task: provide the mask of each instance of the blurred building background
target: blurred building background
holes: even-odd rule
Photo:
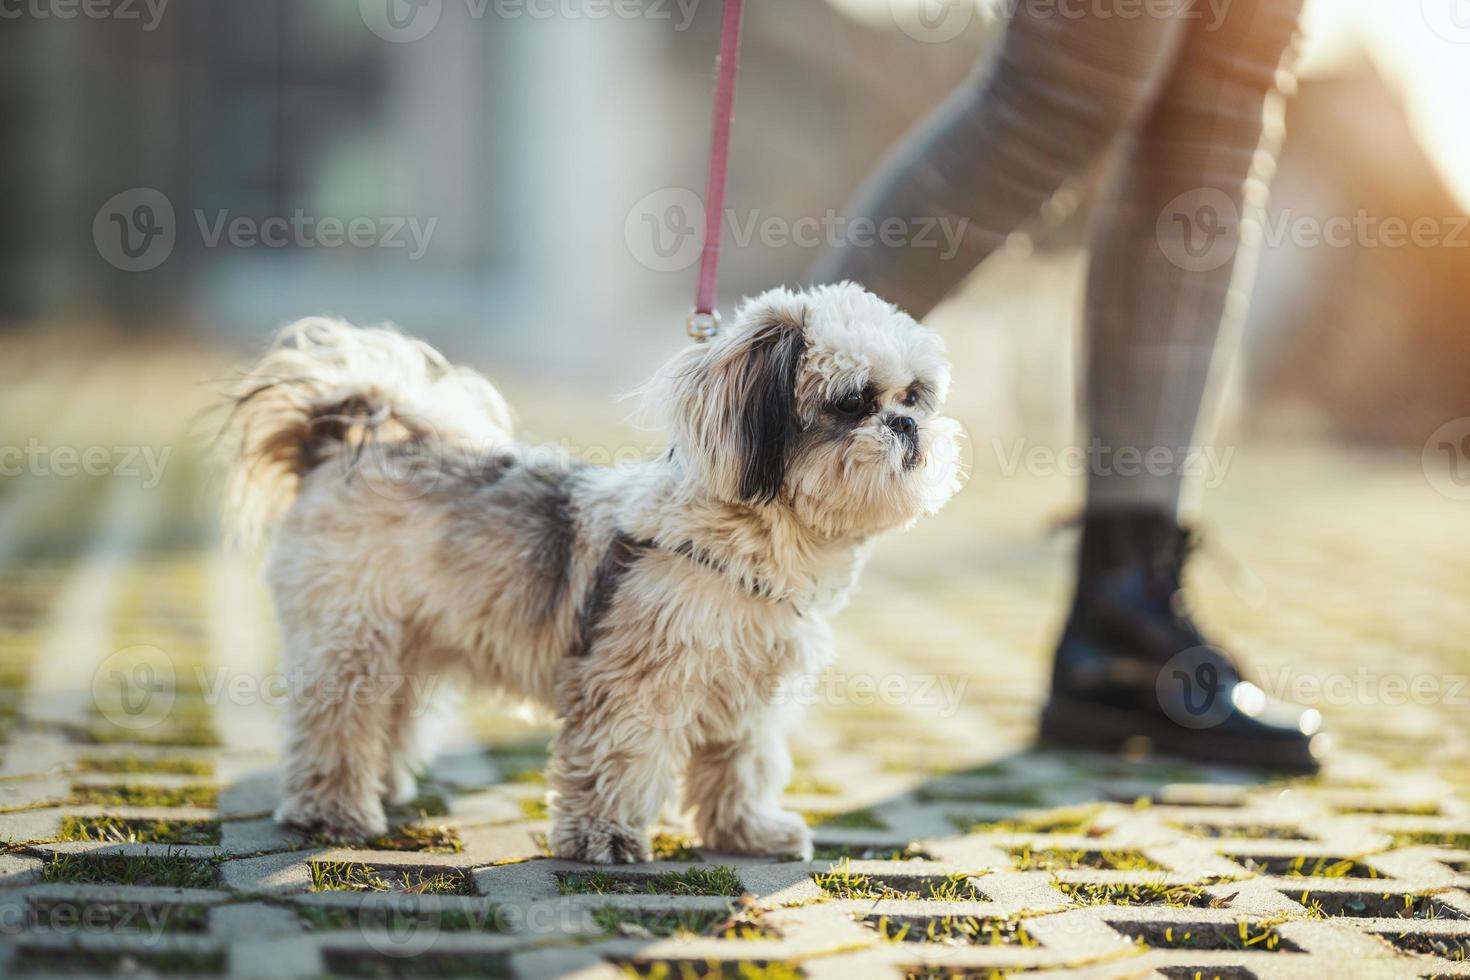
[[[720,5],[714,0],[160,0],[102,5],[99,17],[64,2],[29,0],[0,28],[0,187],[0,319],[13,331],[80,327],[189,333],[211,344],[255,343],[279,323],[320,311],[368,322],[390,319],[477,363],[589,383],[598,394],[628,388],[678,344],[694,278],[693,251],[650,255],[642,234],[698,235],[663,204],[680,188],[702,191]],[[1464,415],[1470,364],[1470,231],[1459,225],[1470,186],[1470,117],[1456,101],[1470,79],[1470,27],[1433,15],[1434,4],[1320,0],[1313,5],[1306,71],[1292,114],[1272,215],[1431,218],[1450,240],[1429,248],[1357,241],[1343,248],[1269,243],[1234,392],[1239,420],[1281,436],[1328,436],[1417,447],[1444,420]],[[999,24],[984,12],[928,0],[759,0],[749,5],[730,198],[737,222],[821,216],[843,204],[876,158],[981,59]],[[1068,189],[934,317],[956,350],[962,408],[971,424],[1054,440],[1068,439],[1090,179]],[[727,226],[724,302],[775,283],[800,281],[815,249],[735,239]],[[138,246],[168,218],[140,188],[160,194],[172,212],[173,243],[162,260],[136,272],[98,241],[133,233]],[[324,222],[367,222],[369,244],[327,246]],[[229,241],[237,218],[258,229],[274,218],[282,241]],[[918,38],[921,13],[949,18],[935,35]],[[300,234],[279,228],[296,215],[312,229]]]

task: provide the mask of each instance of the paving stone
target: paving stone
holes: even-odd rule
[[[203,645],[206,665],[275,669],[267,618],[252,576],[212,550],[212,533],[154,553],[147,544],[169,526],[167,507],[108,486],[67,524],[98,529],[77,557],[29,566],[3,563],[13,541],[0,541],[0,590],[44,599],[19,631],[57,659],[41,674],[55,682],[75,666],[76,689],[50,691],[68,706],[65,726],[24,710],[0,742],[0,977],[37,966],[61,970],[79,949],[144,973],[158,951],[184,956],[185,975],[285,979],[384,973],[506,972],[519,978],[625,976],[624,964],[707,971],[710,964],[787,964],[813,980],[911,976],[1144,977],[1360,978],[1470,975],[1470,715],[1451,698],[1470,633],[1470,556],[1446,531],[1464,516],[1426,492],[1421,474],[1343,455],[1300,462],[1293,453],[1233,482],[1211,505],[1260,587],[1245,597],[1203,565],[1190,582],[1203,614],[1258,664],[1263,677],[1356,678],[1362,671],[1432,677],[1446,692],[1436,703],[1390,706],[1365,696],[1320,705],[1342,744],[1319,778],[1277,779],[1223,767],[1032,748],[1036,714],[1045,692],[1050,637],[1067,599],[1067,548],[1042,541],[1042,528],[1075,501],[1075,487],[981,473],[940,518],[881,544],[854,603],[838,618],[839,662],[793,739],[798,774],[784,803],[810,817],[820,859],[807,863],[735,857],[663,843],[678,859],[616,870],[652,889],[664,872],[729,865],[750,897],[664,893],[564,894],[558,876],[592,869],[547,857],[540,762],[549,729],[517,722],[505,707],[471,699],[459,737],[422,780],[429,815],[416,823],[440,850],[324,848],[275,826],[277,731],[260,731],[278,712],[220,706],[212,719],[223,746],[95,741],[89,680],[124,632],[147,629],[181,650]],[[70,882],[48,863],[54,856],[201,862],[219,869],[215,888]],[[118,806],[72,802],[78,788],[121,785],[167,790],[198,784],[218,788],[218,806]],[[313,861],[374,869],[353,891],[315,890]],[[58,841],[66,818],[109,820],[103,841]],[[219,822],[219,844],[182,843],[179,823]],[[856,703],[857,681],[911,692],[890,702]],[[439,872],[472,894],[427,894],[422,880]],[[836,871],[850,891],[833,895],[813,878]],[[66,917],[76,911],[110,926],[77,930]],[[4,520],[0,527],[38,539],[25,521]],[[143,929],[118,926],[121,916],[142,916]],[[31,495],[12,488],[0,508]],[[951,874],[970,886],[947,891]]]

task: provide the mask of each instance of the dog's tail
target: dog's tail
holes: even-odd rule
[[[489,447],[510,441],[513,427],[508,405],[491,383],[476,372],[451,365],[438,351],[389,327],[359,328],[338,319],[312,317],[292,324],[279,331],[266,354],[228,393],[230,413],[223,431],[230,458],[225,495],[231,537],[238,543],[252,546],[295,499],[304,476],[329,461],[340,460],[352,466],[365,447],[410,443],[431,456],[447,446]]]

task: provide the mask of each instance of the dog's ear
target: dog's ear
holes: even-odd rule
[[[705,347],[683,357],[674,382],[672,415],[682,448],[701,469],[711,489],[722,498],[752,504],[775,502],[783,483],[790,454],[802,426],[796,403],[798,370],[806,347],[806,308],[800,297],[786,290],[774,290],[748,302],[738,311],[734,328]]]

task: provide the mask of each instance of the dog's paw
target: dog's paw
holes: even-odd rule
[[[375,800],[372,805],[357,806],[319,801],[315,802],[289,801],[281,806],[274,815],[276,822],[286,828],[312,835],[319,835],[332,843],[357,843],[381,837],[387,833],[387,822],[381,804]]]
[[[590,863],[639,863],[651,860],[652,856],[648,835],[641,830],[606,820],[589,820],[555,824],[551,832],[549,842],[553,855],[559,858]]]
[[[797,814],[783,810],[745,812],[734,820],[705,828],[702,834],[706,846],[712,850],[723,853],[797,857],[805,862],[811,860],[813,853],[812,835],[803,818]]]

